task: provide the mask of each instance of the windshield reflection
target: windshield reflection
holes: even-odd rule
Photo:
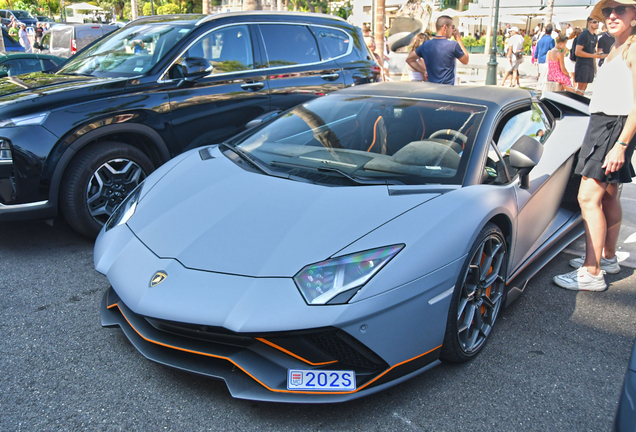
[[[279,170],[287,168],[294,175],[302,175],[303,170],[314,173],[324,171],[325,175],[333,175],[333,171],[350,178],[377,182],[415,184],[462,184],[469,156],[486,108],[481,106],[432,100],[420,100],[385,97],[329,95],[298,106],[245,138],[237,144],[243,151]]]
[[[95,45],[69,60],[57,73],[63,74],[70,74],[100,76],[138,76],[147,72],[180,40],[194,28],[194,24],[176,24],[172,22],[164,23],[151,23],[136,25],[129,25],[106,37]]]

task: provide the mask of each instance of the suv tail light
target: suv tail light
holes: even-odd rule
[[[73,39],[71,41],[71,55],[72,55],[76,54],[77,50],[76,45],[76,41],[77,40]]]

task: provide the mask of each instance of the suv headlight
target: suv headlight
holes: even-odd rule
[[[356,290],[366,283],[406,245],[400,244],[366,251],[331,259],[304,267],[293,279],[308,304],[313,305],[325,305],[340,294],[352,290]],[[329,304],[339,304],[346,303],[354,293],[342,297],[341,301],[337,299]]]
[[[104,226],[104,232],[105,232],[119,225],[124,224],[132,217],[136,209],[141,193],[143,182],[142,182],[117,206]]]
[[[0,127],[11,127],[31,125],[41,125],[45,121],[49,114],[49,111],[44,113],[32,114],[30,115],[12,118],[10,119],[0,120]]]

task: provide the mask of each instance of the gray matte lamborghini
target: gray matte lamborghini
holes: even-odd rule
[[[292,402],[338,402],[377,392],[432,368],[442,360],[464,363],[481,352],[502,308],[519,296],[534,273],[583,232],[572,167],[589,121],[586,99],[563,93],[533,94],[525,90],[494,87],[462,87],[404,82],[354,87],[319,98],[263,121],[227,143],[199,148],[178,156],[151,174],[118,208],[101,231],[95,246],[95,267],[112,283],[102,300],[101,319],[103,326],[119,326],[141,354],[158,363],[224,380],[235,398]]]

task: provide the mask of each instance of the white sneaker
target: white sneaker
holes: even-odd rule
[[[604,276],[605,273],[602,269],[598,276],[591,275],[588,271],[586,267],[580,267],[580,268],[571,272],[561,275],[555,276],[553,279],[554,283],[561,287],[569,290],[582,291],[603,291],[607,288],[607,284],[605,283]]]
[[[619,273],[621,269],[618,263],[616,254],[613,259],[607,259],[601,256],[600,269],[610,274],[614,274]],[[579,268],[582,267],[585,260],[585,256],[584,256],[570,260],[570,265],[575,268]]]

